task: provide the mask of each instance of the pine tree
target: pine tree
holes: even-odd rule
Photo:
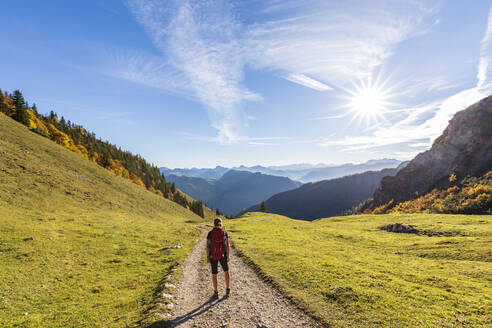
[[[51,109],[49,116],[50,121],[53,123],[58,121],[58,118],[56,113],[52,110]]]
[[[26,105],[26,103],[22,94],[19,90],[15,90],[12,97],[13,102],[16,112],[14,116],[14,119],[19,122],[23,124],[28,126],[29,124],[29,116],[27,112]]]
[[[265,201],[262,201],[261,204],[260,208],[261,212],[266,212],[266,206]]]
[[[5,113],[6,111],[6,107],[4,103],[4,96],[0,88],[0,112]]]
[[[19,90],[15,90],[12,97],[14,105],[16,110],[23,109],[25,109],[25,102],[24,98],[22,94]]]

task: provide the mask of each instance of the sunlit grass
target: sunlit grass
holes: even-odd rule
[[[125,180],[51,141],[33,133],[7,117],[0,114],[0,327],[132,327],[144,318],[148,323],[157,306],[156,292],[160,290],[160,281],[175,265],[183,260],[192,247],[199,233],[191,223],[204,222],[197,216],[178,205]],[[161,249],[179,244],[185,245],[183,249]]]
[[[328,218],[312,222],[293,220],[277,215],[262,213],[249,213],[240,219],[227,221],[227,226],[235,246],[261,270],[262,274],[271,279],[289,296],[308,311],[330,325],[344,327],[416,327],[490,326],[492,322],[491,302],[492,288],[492,216],[442,215],[419,214],[415,215],[369,215]],[[440,232],[453,235],[448,237],[430,237],[425,235],[399,234],[378,230],[381,225],[397,222],[409,223],[422,230]]]

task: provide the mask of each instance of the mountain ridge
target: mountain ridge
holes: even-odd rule
[[[286,165],[268,166],[257,165],[248,167],[244,165],[228,168],[221,166],[217,166],[214,168],[179,168],[171,169],[164,167],[159,168],[166,176],[170,174],[212,179],[218,179],[229,170],[253,172],[257,172],[269,175],[280,176],[286,177],[292,180],[296,180],[305,183],[331,179],[353,174],[361,173],[372,170],[380,170],[386,168],[395,168],[403,162],[395,159],[382,158],[384,159],[374,159],[361,163],[328,164],[320,163],[316,164],[302,163]]]
[[[413,199],[430,191],[435,188],[445,188],[451,185],[450,176],[454,175],[460,180],[468,175],[475,176],[480,176],[492,169],[492,96],[489,96],[455,114],[442,134],[433,143],[431,149],[419,154],[412,160],[393,177],[384,178],[374,193],[370,208],[374,208],[392,201],[396,203]]]
[[[235,215],[246,208],[279,192],[296,188],[302,184],[285,177],[274,176],[256,172],[229,170],[220,178],[216,180],[196,177],[176,176],[171,174],[167,176],[168,181],[176,184],[176,186],[192,197],[202,200],[208,207],[217,208],[221,211],[229,215]]]
[[[289,191],[285,191],[274,195],[265,201],[266,209],[267,212],[283,215],[296,219],[310,220],[342,214],[371,196],[383,177],[388,176],[395,175],[399,169],[397,168],[391,168],[378,171],[369,171],[334,179],[305,184],[295,189]],[[256,204],[245,211],[251,212],[260,211],[260,205]]]

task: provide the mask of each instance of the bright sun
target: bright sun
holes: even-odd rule
[[[354,95],[352,100],[350,106],[353,110],[363,115],[375,115],[379,114],[385,110],[385,98],[383,94],[376,89],[371,88],[371,89],[360,90],[357,94]]]
[[[346,90],[348,94],[346,98],[348,101],[347,106],[350,112],[354,113],[354,119],[365,120],[367,124],[371,121],[376,121],[384,119],[384,114],[387,113],[391,103],[387,100],[391,98],[390,89],[385,88],[385,83],[380,83],[379,77],[374,84],[372,80],[364,81],[361,80],[359,85],[354,84],[352,90]]]

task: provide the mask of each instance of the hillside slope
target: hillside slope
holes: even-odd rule
[[[194,198],[202,200],[209,207],[214,208],[218,208],[223,212],[229,215],[234,215],[254,204],[280,192],[293,189],[299,187],[301,183],[284,177],[274,176],[258,173],[253,173],[244,171],[228,170],[221,178],[217,180],[171,175],[167,176],[168,181],[175,183],[177,187],[181,189],[186,193]]]
[[[306,184],[296,189],[280,193],[273,196],[266,200],[266,206],[267,212],[279,214],[287,216],[291,218],[309,220],[341,214],[367,199],[371,197],[383,177],[395,175],[398,169],[386,169],[379,171],[371,171],[335,179]],[[260,211],[260,205],[256,205],[248,209],[248,211]]]
[[[198,233],[190,222],[203,222],[203,219],[179,205],[126,180],[48,139],[31,132],[24,126],[5,116],[0,114],[0,263],[0,289],[2,293],[0,301],[0,326],[45,327],[128,327],[143,319],[152,321],[152,313],[157,312],[157,294],[162,288],[159,282],[189,251]],[[179,244],[185,245],[180,249],[161,249]]]
[[[460,181],[465,175],[480,176],[492,169],[492,95],[457,113],[456,113],[441,136],[434,141],[431,149],[416,156],[406,167],[399,171],[396,176],[384,178],[374,194],[372,207],[385,204],[393,199],[395,203],[415,198],[428,192],[435,188],[445,188],[450,185],[449,176],[454,173]]]

